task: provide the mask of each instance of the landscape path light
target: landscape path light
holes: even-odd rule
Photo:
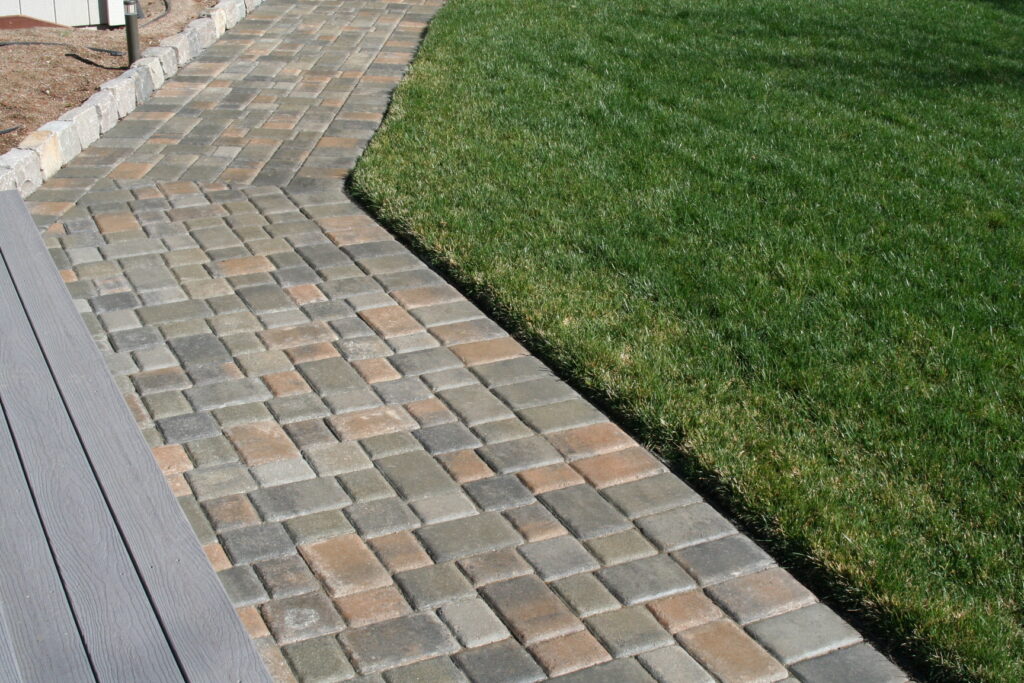
[[[140,8],[138,0],[124,0],[124,11],[129,63],[129,66],[140,58],[140,46],[138,28],[138,20],[140,12]]]

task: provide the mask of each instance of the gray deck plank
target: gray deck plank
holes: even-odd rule
[[[41,523],[2,409],[0,404],[0,627],[5,627],[14,669],[9,671],[0,651],[0,680],[14,680],[45,683],[62,680],[88,681],[95,680]],[[5,621],[4,613],[26,599],[34,606],[30,619],[10,613]]]
[[[21,673],[15,653],[10,629],[6,619],[2,601],[0,601],[0,680],[12,683],[20,683],[27,680]]]
[[[19,258],[7,262],[19,290],[40,344],[59,384],[64,401],[151,599],[187,679],[199,681],[270,681],[269,675],[191,529],[151,455],[150,450],[108,372],[103,357],[95,346],[35,228],[18,230],[0,229],[0,252],[18,253]],[[33,224],[26,208],[14,192],[0,193],[0,227]]]
[[[72,608],[97,675],[102,680],[182,681],[180,672],[122,540],[48,368],[34,332],[19,301],[8,269],[15,258],[8,258],[6,251],[0,258],[0,360],[0,391],[8,423]],[[27,229],[21,216],[15,222],[0,205],[0,231],[5,236]]]

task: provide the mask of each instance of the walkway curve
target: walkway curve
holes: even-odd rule
[[[279,680],[532,681],[569,674],[565,680],[612,681],[901,681],[905,676],[652,456],[571,389],[344,196],[342,181],[374,131],[439,1],[389,3],[342,0],[268,0],[28,199],[58,266],[172,487],[273,675]]]

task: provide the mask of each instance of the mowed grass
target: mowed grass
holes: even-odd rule
[[[1019,3],[945,0],[451,0],[437,17],[381,131],[355,170],[351,188],[384,222],[403,233],[539,352],[712,492],[807,580],[925,676],[939,679],[1024,680],[1024,466],[1024,362],[1024,14]]]

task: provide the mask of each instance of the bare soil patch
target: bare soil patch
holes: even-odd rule
[[[12,30],[0,30],[0,42],[56,42],[64,45],[24,45],[0,46],[0,131],[17,127],[14,131],[0,135],[0,155],[14,147],[31,132],[85,101],[104,82],[115,77],[128,68],[125,29],[121,27],[114,29],[70,28],[35,28]],[[169,6],[162,0],[141,0],[146,17],[140,21],[140,41],[143,49],[157,45],[161,39],[179,32],[191,21],[216,4],[216,0],[168,0]],[[120,51],[123,55],[117,56],[94,50],[90,48]],[[169,9],[167,16],[158,16]]]

